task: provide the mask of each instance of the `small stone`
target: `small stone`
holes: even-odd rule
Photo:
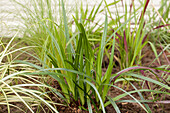
[[[78,109],[78,113],[81,113],[82,110]]]
[[[94,105],[92,105],[91,108],[94,109]]]

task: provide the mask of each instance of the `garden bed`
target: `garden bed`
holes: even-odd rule
[[[162,0],[160,9],[156,10],[153,4],[148,0],[143,2],[139,2],[140,6],[135,6],[135,2],[132,0],[130,6],[124,4],[123,0],[116,1],[108,4],[106,0],[102,0],[99,4],[93,6],[93,10],[89,11],[88,6],[85,10],[82,4],[80,7],[76,6],[74,16],[68,17],[68,12],[63,0],[57,2],[53,2],[49,0],[32,0],[28,6],[26,6],[16,0],[13,2],[22,7],[24,14],[16,14],[16,17],[22,19],[24,27],[18,31],[19,35],[15,34],[12,38],[0,37],[0,112],[7,113],[11,112],[16,113],[59,113],[90,113],[94,112],[99,113],[158,113],[165,113],[170,111],[170,81],[169,72],[170,67],[169,40],[169,23],[168,15],[170,10],[164,10],[164,8],[168,8],[170,4],[165,4]],[[120,14],[117,7],[120,2],[124,11],[124,15]],[[147,10],[150,2],[153,7],[154,13]],[[116,12],[114,16],[110,9],[112,6],[116,7]],[[102,14],[104,18],[99,21],[95,18]],[[58,6],[59,10],[53,7],[54,4]],[[156,21],[158,15],[161,21]],[[58,11],[58,16],[54,15]]]

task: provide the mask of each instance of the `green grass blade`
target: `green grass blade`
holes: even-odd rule
[[[149,113],[152,113],[151,109],[149,108],[151,107],[147,106],[149,105],[144,103],[145,106]],[[140,92],[137,92],[141,99],[142,100],[146,101],[144,99],[144,98]],[[137,89],[130,81],[131,86],[137,91]]]
[[[113,101],[111,97],[107,96],[109,97],[107,97],[116,111],[116,113],[121,113],[118,107],[114,101]]]
[[[90,104],[90,99],[87,99],[87,101],[89,113],[93,113],[92,111],[91,102]]]
[[[146,112],[148,112],[144,106],[133,96],[128,92],[124,90],[123,89],[118,87],[114,85],[108,84],[106,84],[104,85],[108,85],[116,88],[124,92],[125,92],[126,95],[128,95],[136,101]],[[110,100],[109,102],[106,102],[105,105],[106,106],[110,104]],[[115,98],[113,98],[113,101],[115,101]]]
[[[67,21],[66,12],[64,7],[64,3],[63,0],[61,0],[62,8],[64,21],[65,34],[66,38],[66,43],[68,43],[70,39],[69,31]],[[67,53],[73,53],[71,51],[71,45],[70,43],[67,47]],[[72,57],[71,54],[69,54],[68,57],[69,61],[72,61]]]
[[[106,42],[104,41],[106,41],[107,33],[107,28],[108,24],[107,23],[108,21],[107,16],[107,12],[105,18],[105,23],[104,30],[100,44],[99,51],[98,53],[96,63],[97,61],[96,68],[96,72],[97,74],[96,79],[99,84],[101,82],[102,72],[101,67],[102,69],[102,63],[104,52],[104,50]]]
[[[1,82],[7,86],[7,87],[11,89],[12,92],[16,95],[17,95],[17,96],[26,106],[30,111],[30,112],[34,113],[34,112],[31,108],[22,98],[15,90],[4,81],[2,80],[0,80],[0,82]]]
[[[103,101],[98,91],[94,85],[90,82],[86,80],[82,80],[88,83],[95,91],[100,101],[101,106],[103,111],[103,113],[106,113],[104,106]]]
[[[150,78],[146,77],[136,74],[130,73],[126,73],[126,75],[131,76],[145,80],[149,82],[151,82],[160,86],[163,88],[165,88],[169,90],[170,90],[170,87],[169,86],[164,84],[161,82],[154,80]]]

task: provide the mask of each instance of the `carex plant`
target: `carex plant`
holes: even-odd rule
[[[108,11],[108,13],[111,19],[109,26],[110,32],[114,32],[115,30],[119,28],[119,26],[124,25],[121,29],[120,28],[116,34],[116,48],[119,52],[119,54],[115,56],[115,57],[118,62],[120,66],[120,69],[122,69],[133,66],[141,65],[141,60],[143,56],[142,51],[143,47],[147,44],[147,38],[146,34],[147,34],[146,24],[147,24],[144,17],[145,17],[145,13],[150,0],[145,0],[143,4],[143,2],[140,2],[141,5],[139,7],[135,6],[134,1],[132,1],[128,9],[128,6],[125,0],[123,7],[123,15],[121,16],[116,5],[117,4],[107,4],[107,2],[105,0],[106,7]],[[112,17],[112,14],[109,7],[114,6],[116,10],[116,18]],[[142,8],[142,12],[138,11]],[[127,22],[126,25],[125,24],[124,26],[125,22]]]
[[[31,75],[25,74],[33,71],[34,73],[35,69],[26,64],[18,63],[14,61],[19,58],[25,52],[29,49],[27,48],[33,48],[30,46],[18,48],[17,46],[21,44],[20,42],[15,44],[13,43],[16,36],[15,34],[15,36],[11,38],[7,38],[1,37],[0,40],[0,90],[0,103],[1,111],[5,105],[5,108],[7,108],[7,111],[4,111],[9,113],[14,109],[18,112],[28,112],[35,113],[35,108],[33,111],[33,107],[42,108],[42,112],[44,110],[43,106],[46,106],[49,110],[47,111],[55,111],[57,112],[56,108],[52,105],[53,103],[50,99],[48,95],[44,93],[44,88],[48,88],[50,86],[47,86],[39,81],[38,80],[38,76]],[[20,106],[16,105],[16,103],[20,104]],[[37,90],[33,89],[33,87],[37,89]],[[43,99],[47,97],[47,100]]]
[[[118,31],[114,34],[116,34],[116,42],[115,46],[116,48],[119,52],[119,54],[115,54],[114,58],[119,62],[120,67],[121,71],[122,69],[134,66],[140,66],[144,65],[140,62],[145,54],[142,53],[143,49],[147,44],[150,45],[156,57],[151,64],[155,61],[158,60],[156,61],[160,62],[158,58],[163,52],[162,52],[158,55],[156,51],[155,45],[152,42],[148,41],[149,33],[150,35],[150,30],[156,29],[167,26],[168,25],[158,26],[155,28],[150,28],[151,25],[151,20],[155,18],[149,18],[149,20],[146,20],[145,17],[148,16],[146,11],[148,6],[150,2],[150,0],[145,0],[143,4],[143,2],[139,2],[141,3],[140,7],[136,7],[134,4],[134,1],[132,1],[130,5],[129,12],[127,6],[126,1],[123,6],[124,10],[124,13],[121,17],[119,12],[116,5],[113,6],[116,8],[117,15],[116,13],[116,18],[115,20],[113,16],[112,18],[111,12],[109,8],[113,5],[112,3],[108,4],[105,0],[106,7],[111,18],[112,19],[109,24],[109,30],[112,32]],[[169,47],[167,46],[166,46],[163,51]],[[138,11],[142,8],[142,12]],[[119,20],[124,20],[123,23]],[[168,68],[162,68],[166,70]],[[143,72],[141,73],[146,76]],[[117,26],[113,28],[112,26]],[[150,84],[146,82],[146,84],[148,84],[149,85]],[[107,56],[108,54],[106,50]],[[128,82],[130,81],[125,80]],[[167,13],[168,12],[164,13],[167,14]],[[149,64],[148,68],[150,66]],[[119,27],[122,26],[124,27]],[[150,29],[148,30],[149,27]]]
[[[77,29],[78,27],[78,31],[77,35],[70,38],[66,15],[63,0],[62,3],[62,8],[64,24],[64,30],[59,28],[54,24],[53,24],[55,28],[55,34],[52,34],[48,28],[44,25],[44,26],[48,32],[51,39],[52,40],[50,45],[52,45],[52,49],[45,48],[46,52],[45,51],[47,58],[51,60],[50,61],[54,68],[50,68],[39,70],[49,74],[59,82],[60,86],[65,97],[67,102],[73,101],[80,106],[90,106],[91,101],[97,110],[97,108],[95,104],[96,102],[100,102],[99,106],[105,111],[103,102],[104,104],[105,97],[109,88],[108,86],[103,87],[102,83],[109,83],[109,77],[111,74],[111,72],[113,64],[113,55],[106,75],[102,76],[102,62],[103,56],[106,37],[107,31],[107,15],[106,17],[105,26],[98,53],[98,54],[95,59],[94,52],[90,44],[87,37],[86,32],[81,22],[80,24],[73,16]],[[62,38],[57,34],[62,31],[64,37]],[[92,96],[94,96],[96,101],[92,100]],[[114,52],[114,42],[113,44],[113,48],[112,53]],[[80,103],[78,103],[79,101],[80,99]],[[104,92],[103,90],[104,87]]]
[[[109,78],[111,75],[112,65],[113,67],[114,42],[113,44],[112,55],[107,73],[103,78],[102,73],[102,62],[107,31],[107,15],[106,17],[105,26],[101,41],[100,47],[97,56],[94,56],[94,52],[88,40],[86,32],[83,24],[78,22],[78,20],[74,18],[75,23],[77,27],[78,32],[74,34],[77,34],[70,37],[69,29],[67,21],[66,13],[63,1],[61,1],[62,15],[62,20],[59,25],[53,20],[51,18],[46,20],[50,21],[50,25],[46,24],[43,19],[38,18],[38,22],[33,22],[35,26],[38,25],[36,29],[40,28],[44,32],[40,34],[33,33],[38,30],[31,29],[25,32],[34,38],[37,36],[36,40],[26,39],[37,46],[43,51],[38,51],[38,55],[45,65],[43,65],[45,69],[39,68],[41,73],[33,73],[36,74],[45,74],[50,75],[59,82],[60,86],[68,104],[72,99],[76,103],[80,102],[79,106],[83,105],[88,106],[90,105],[90,100],[94,105],[97,110],[95,103],[100,102],[99,106],[104,110],[104,105],[105,97],[110,86],[103,86],[102,83],[109,83]],[[39,16],[33,13],[29,9],[28,13],[29,16]],[[32,18],[32,21],[37,21],[37,18]],[[93,95],[96,100],[95,102],[92,98]],[[42,34],[47,33],[46,36]],[[45,62],[49,60],[51,62]],[[37,45],[37,41],[38,43],[40,45]],[[28,10],[26,7],[25,6],[26,10]],[[91,18],[94,18],[95,14],[94,16]],[[37,68],[38,66],[34,67]],[[37,12],[40,13],[42,12]],[[103,90],[104,87],[104,92]]]

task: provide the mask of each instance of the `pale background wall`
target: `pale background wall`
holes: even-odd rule
[[[17,28],[13,26],[21,25],[21,20],[19,20],[13,17],[15,16],[15,15],[11,13],[6,13],[9,12],[13,12],[17,13],[15,9],[15,7],[19,8],[18,6],[13,4],[13,3],[10,2],[10,0],[0,0],[0,37],[4,36],[5,37],[10,37],[14,35],[16,33],[11,31],[14,29],[15,29]],[[87,3],[89,6],[89,8],[93,8],[91,7],[95,4],[99,4],[100,2],[100,0],[83,0],[84,4],[85,7]],[[67,1],[67,5],[70,9],[74,8],[75,3],[80,3],[80,0],[76,1],[77,0],[65,0]],[[151,2],[155,5],[157,9],[160,7],[160,1],[162,0],[151,0]],[[29,0],[19,0],[23,3],[27,4],[26,2],[30,3],[29,2]],[[119,7],[120,13],[124,14],[123,13],[123,11],[121,7],[121,3],[119,4],[120,8]],[[137,1],[138,0],[134,0],[135,2],[135,6],[139,6],[139,3],[135,1]],[[105,0],[109,3],[108,4],[114,1],[112,0]],[[125,0],[123,0],[127,2],[127,4],[130,4],[130,2],[128,2],[132,0]],[[115,9],[113,6],[111,11],[114,12],[115,10]],[[149,3],[149,7],[151,8],[151,6]],[[104,7],[104,2],[103,5]]]

